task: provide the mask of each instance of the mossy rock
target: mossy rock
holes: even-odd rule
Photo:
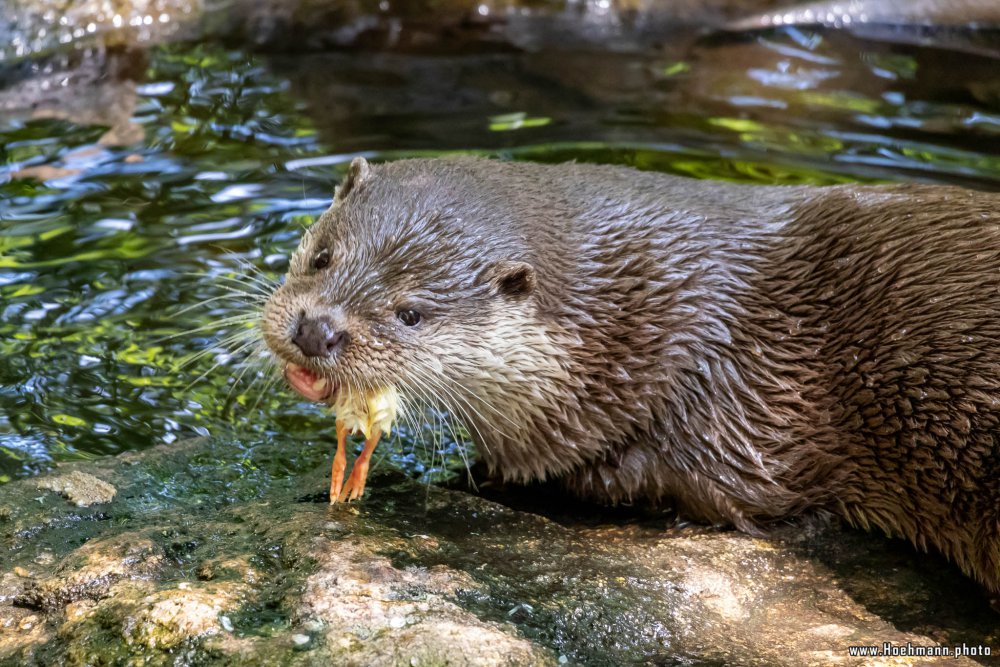
[[[847,660],[847,646],[861,644],[998,645],[996,617],[981,591],[936,557],[916,554],[907,545],[832,527],[787,526],[767,541],[728,531],[668,529],[661,519],[594,514],[595,508],[566,504],[554,520],[538,512],[552,506],[551,495],[529,491],[492,501],[465,491],[420,486],[395,473],[375,474],[362,502],[330,507],[323,498],[329,457],[324,445],[296,452],[296,466],[280,463],[288,443],[255,444],[199,439],[114,458],[63,466],[53,474],[88,473],[118,489],[112,501],[80,508],[60,495],[38,491],[39,480],[23,480],[0,487],[0,549],[0,664],[294,664],[397,665],[716,664],[815,665]]]

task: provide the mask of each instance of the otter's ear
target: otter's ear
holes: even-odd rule
[[[479,275],[478,279],[483,283],[487,283],[500,295],[515,298],[523,298],[533,293],[537,285],[536,270],[529,264],[523,261],[499,260],[488,265]]]
[[[349,168],[348,173],[342,183],[335,188],[335,201],[340,200],[347,196],[350,191],[363,185],[370,178],[372,170],[370,165],[365,158],[360,156],[353,159]]]

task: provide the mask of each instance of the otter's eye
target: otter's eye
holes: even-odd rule
[[[324,249],[317,253],[314,257],[311,264],[313,269],[317,270],[321,270],[327,267],[330,261],[330,255],[328,249]]]
[[[412,327],[419,323],[421,319],[420,313],[414,310],[401,310],[396,313],[397,318],[405,325]]]

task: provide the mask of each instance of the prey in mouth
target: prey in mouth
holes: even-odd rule
[[[481,443],[487,457],[499,452],[509,440],[515,452],[514,465],[504,466],[519,480],[578,464],[561,449],[539,455],[537,448],[525,448],[524,443],[545,413],[536,402],[559,392],[544,390],[564,374],[535,312],[536,270],[508,240],[511,234],[494,234],[494,225],[461,202],[478,202],[476,197],[457,197],[453,189],[419,166],[412,174],[406,161],[373,167],[356,157],[335,195],[332,206],[306,231],[289,264],[285,280],[265,302],[260,325],[265,342],[280,363],[288,385],[307,400],[331,405],[336,413],[337,448],[332,467],[330,503],[359,499],[364,491],[372,452],[397,419],[415,416],[423,406],[455,416]],[[354,433],[364,434],[365,444],[346,480],[347,437]],[[511,416],[493,401],[509,402],[509,396],[524,398]],[[459,178],[466,163],[434,163]],[[556,433],[555,424],[541,424],[545,433]],[[483,239],[499,239],[495,247],[484,247]],[[494,428],[499,419],[506,428]],[[491,457],[491,469],[500,461]]]
[[[364,392],[339,391],[335,383],[298,364],[288,363],[284,370],[284,376],[291,387],[308,400],[328,403],[333,406],[336,416],[337,446],[332,466],[330,489],[330,504],[358,499],[363,494],[372,454],[382,435],[389,433],[398,411],[399,397],[395,387],[390,387]],[[351,473],[345,483],[347,436],[360,432],[365,438],[364,448],[355,461]]]

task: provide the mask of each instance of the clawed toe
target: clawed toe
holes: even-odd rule
[[[377,430],[366,440],[364,449],[357,458],[350,474],[345,482],[343,478],[346,467],[346,446],[342,443],[346,441],[346,430],[338,423],[338,448],[334,459],[330,490],[330,504],[355,500],[362,496],[365,488],[371,455],[381,436],[381,432]]]

